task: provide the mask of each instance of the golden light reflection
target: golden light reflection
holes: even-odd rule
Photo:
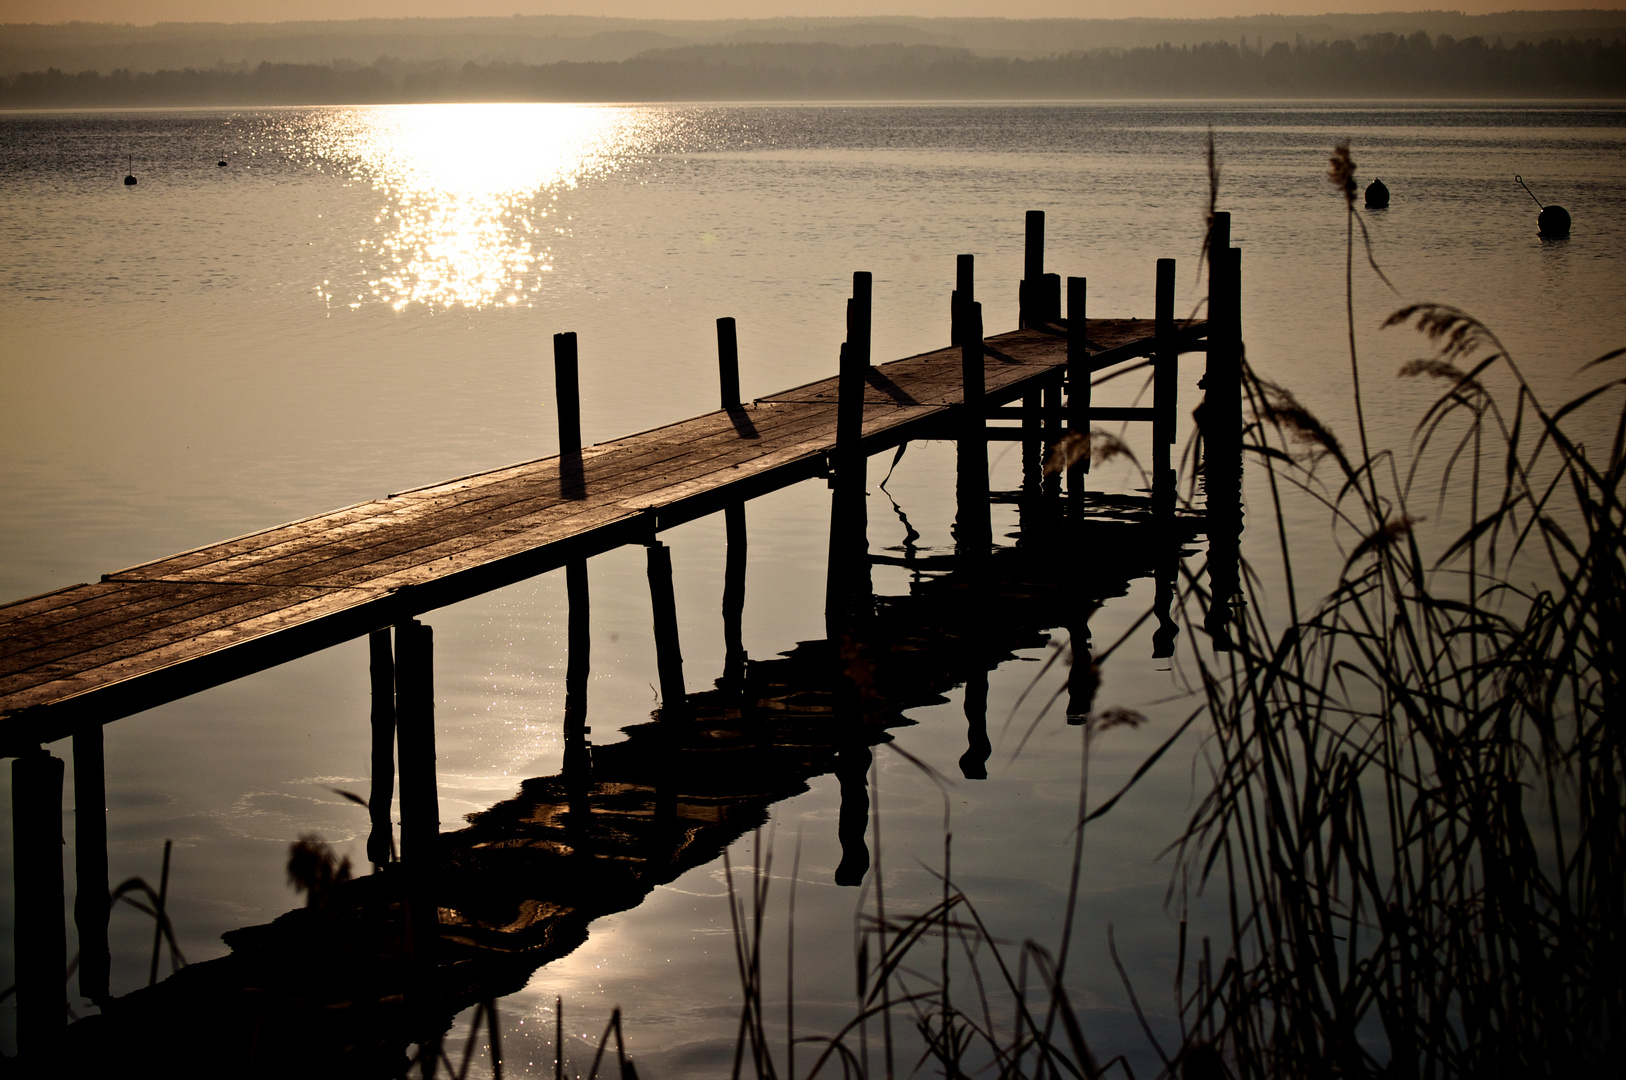
[[[368,269],[366,287],[351,305],[382,301],[399,310],[418,304],[434,308],[526,305],[554,264],[547,236],[555,234],[560,195],[592,177],[609,174],[648,150],[664,121],[655,110],[564,104],[452,104],[332,110],[310,129],[305,143],[313,158],[367,179],[388,198],[374,222],[379,227],[358,243]]]

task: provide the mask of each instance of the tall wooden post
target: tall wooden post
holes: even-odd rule
[[[1020,325],[1024,327],[1037,326],[1044,322],[1042,301],[1044,253],[1044,233],[1045,215],[1043,211],[1030,210],[1026,212],[1024,259],[1024,273],[1020,288]]]
[[[1087,278],[1070,276],[1067,280],[1067,344],[1068,428],[1073,432],[1087,437],[1091,430],[1092,370],[1088,353],[1086,333]],[[1086,452],[1069,470],[1067,486],[1073,511],[1081,512],[1084,490],[1084,476],[1089,472],[1089,457]]]
[[[1176,438],[1176,417],[1178,386],[1178,351],[1174,318],[1175,292],[1175,259],[1158,259],[1157,264],[1156,310],[1155,321],[1153,461],[1154,509],[1161,518],[1173,516],[1175,489],[1170,449]]]
[[[716,319],[719,360],[719,376],[721,408],[727,411],[741,406],[737,336],[735,318],[729,317]]]
[[[1240,255],[1240,251],[1230,246],[1231,222],[1230,213],[1217,212],[1210,232],[1209,323],[1205,399],[1201,410],[1204,451],[1204,481],[1209,552],[1210,604],[1204,623],[1217,650],[1232,648],[1229,623],[1232,603],[1239,590],[1239,548],[1242,529]]]
[[[370,726],[371,732],[371,764],[372,774],[369,799],[370,831],[366,846],[369,860],[378,867],[392,862],[394,853],[392,814],[395,786],[396,716],[394,658],[388,628],[372,632],[369,637],[371,700]]]
[[[956,345],[961,344],[965,333],[966,310],[975,303],[974,272],[974,256],[970,254],[961,254],[957,256],[956,275],[956,287],[951,296],[951,344]]]
[[[957,445],[957,512],[953,531],[957,549],[978,559],[986,555],[991,544],[987,440],[987,419],[982,315],[981,304],[972,304],[967,312],[966,335],[961,343],[963,398]]]
[[[561,492],[565,498],[577,499],[585,496],[582,454],[577,335],[573,332],[554,334],[555,387],[558,418]]]
[[[650,585],[663,717],[679,715],[687,706],[674,593],[670,548],[657,540],[652,540],[647,547],[647,574]]]
[[[12,782],[14,848],[14,931],[18,1056],[38,1067],[54,1066],[66,1025],[65,971],[67,963],[63,858],[63,804],[64,762],[38,747],[13,759]]]
[[[78,981],[82,997],[100,1002],[110,995],[110,954],[108,931],[110,889],[107,844],[105,757],[102,725],[92,720],[73,735],[75,823],[75,889],[74,914],[79,943]]]

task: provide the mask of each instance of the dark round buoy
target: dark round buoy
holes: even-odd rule
[[[1365,206],[1369,209],[1384,209],[1388,207],[1390,202],[1390,191],[1380,178],[1375,180],[1366,187],[1364,196]]]
[[[1549,239],[1568,238],[1571,227],[1571,217],[1566,209],[1556,204],[1548,204],[1542,208],[1538,216],[1538,233],[1540,237]]]
[[[127,166],[130,170],[124,179],[125,186],[133,186],[137,184],[137,179],[133,173],[133,155],[127,155]]]
[[[132,186],[137,184],[137,178],[132,174],[127,174],[123,181],[126,186]]]
[[[216,163],[218,167],[223,168],[227,167],[227,160],[220,160]]]

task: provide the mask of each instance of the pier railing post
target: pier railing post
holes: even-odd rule
[[[1154,509],[1162,518],[1173,514],[1175,485],[1171,459],[1171,447],[1176,439],[1176,417],[1178,386],[1178,350],[1174,317],[1175,297],[1175,259],[1158,259],[1157,267],[1155,322],[1153,459]]]
[[[394,853],[392,813],[395,791],[396,717],[394,657],[388,628],[369,634],[369,668],[371,692],[371,710],[370,714],[372,775],[369,801],[370,831],[366,845],[369,860],[378,867],[392,862]]]
[[[82,997],[100,1002],[110,995],[110,953],[108,933],[110,888],[107,843],[105,756],[102,724],[92,720],[73,735],[75,826],[75,885],[74,916],[79,942],[78,981]]]
[[[965,333],[966,309],[975,302],[974,271],[974,256],[970,254],[961,254],[957,256],[956,273],[956,287],[951,296],[951,345],[961,344]]]
[[[1044,233],[1045,215],[1043,211],[1030,210],[1025,213],[1024,275],[1019,289],[1020,315],[1019,323],[1023,327],[1036,326],[1043,322],[1040,299],[1044,269]]]
[[[1067,280],[1067,351],[1068,429],[1087,438],[1091,429],[1092,372],[1088,353],[1086,333],[1087,278],[1070,276]],[[1089,472],[1089,456],[1086,452],[1068,470],[1068,490],[1077,510],[1084,494],[1083,476]]]
[[[43,1071],[53,1068],[66,1026],[66,930],[64,922],[65,889],[63,867],[63,810],[64,762],[39,748],[15,757],[12,768],[14,855],[14,933],[18,1057]]]
[[[727,411],[741,406],[736,321],[731,316],[716,319],[718,347],[721,408]]]
[[[647,547],[647,574],[650,585],[663,717],[679,715],[687,705],[674,592],[670,549],[658,540],[652,540]]]
[[[574,332],[554,334],[555,387],[558,418],[561,494],[567,498],[582,498],[585,493],[581,451],[582,447],[577,336]]]

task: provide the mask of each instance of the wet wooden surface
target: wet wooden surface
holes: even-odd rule
[[[838,379],[833,378],[583,449],[578,463],[555,455],[395,494],[109,574],[101,582],[76,585],[0,607],[0,752],[61,738],[86,719],[106,722],[625,543],[652,538],[656,531],[824,472],[835,438]],[[961,401],[960,348],[953,347],[870,368],[863,420],[865,450],[871,454],[928,432]],[[1060,327],[1021,330],[986,339],[987,404],[995,407],[1060,376],[1066,365],[1066,338]],[[1147,320],[1090,320],[1088,335],[1093,369],[1150,354],[1152,326]],[[1202,336],[1198,323],[1181,328],[1188,343]]]

